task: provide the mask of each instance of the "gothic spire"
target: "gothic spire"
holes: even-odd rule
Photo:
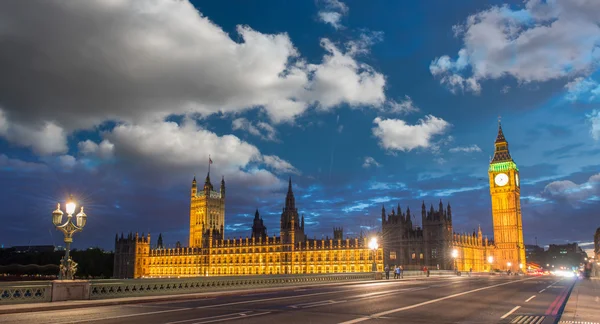
[[[498,132],[497,137],[495,141],[495,152],[493,157],[490,163],[509,162],[513,161],[509,151],[508,143],[503,133],[501,123],[499,118],[498,125]]]
[[[498,130],[497,137],[495,143],[507,142],[506,141],[505,136],[504,136],[501,124],[500,118],[499,117],[498,124]]]
[[[295,198],[292,189],[291,175],[289,179],[288,191],[286,196],[285,209],[288,210],[288,209],[295,210]]]

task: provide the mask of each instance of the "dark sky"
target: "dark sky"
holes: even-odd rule
[[[166,245],[187,241],[189,221],[189,189],[194,175],[203,180],[212,157],[211,176],[216,187],[222,175],[227,182],[226,231],[228,237],[248,236],[254,212],[258,207],[271,235],[277,234],[288,178],[292,176],[299,212],[304,214],[309,237],[332,235],[332,226],[343,226],[347,236],[374,230],[379,224],[381,206],[418,210],[421,202],[437,205],[440,199],[452,204],[456,231],[469,233],[479,225],[491,237],[491,215],[487,171],[500,116],[512,155],[520,169],[525,242],[531,244],[578,242],[588,246],[599,223],[600,205],[600,73],[600,3],[588,1],[525,2],[472,1],[468,2],[428,1],[202,1],[113,2],[91,1],[43,1],[34,6],[18,1],[0,1],[0,196],[1,210],[0,245],[61,244],[62,236],[51,224],[51,211],[71,193],[85,206],[89,225],[75,237],[74,247],[98,246],[112,250],[115,232],[163,233]]]

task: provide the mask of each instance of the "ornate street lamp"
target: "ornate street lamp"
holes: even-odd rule
[[[454,261],[454,270],[456,274],[457,272],[457,262],[456,260],[458,256],[458,251],[457,249],[453,249],[452,252],[452,257]]]
[[[510,270],[510,269],[512,265],[512,263],[511,262],[507,262],[507,271]]]
[[[79,213],[75,216],[76,218],[75,222],[73,222],[73,213],[75,212],[76,204],[71,195],[66,204],[65,204],[67,216],[67,220],[64,224],[62,223],[63,213],[60,208],[60,203],[57,204],[57,208],[52,214],[52,221],[56,228],[64,234],[64,240],[66,247],[65,255],[61,261],[59,276],[59,280],[73,280],[73,276],[76,271],[77,263],[71,260],[70,255],[70,245],[73,240],[73,234],[82,231],[82,230],[86,223],[87,217],[82,206]]]
[[[376,260],[376,253],[379,246],[376,237],[374,237],[370,240],[369,245],[369,247],[372,251],[373,249],[373,256],[372,271],[375,272],[377,271]]]
[[[493,265],[494,257],[490,255],[491,256],[488,256],[487,260],[490,265],[490,271],[491,273],[493,269]]]

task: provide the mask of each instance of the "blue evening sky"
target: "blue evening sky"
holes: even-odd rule
[[[520,169],[525,243],[553,244],[569,242],[589,243],[599,222],[600,194],[600,3],[579,0],[475,1],[362,1],[356,0],[274,1],[151,1],[137,2],[92,0],[78,2],[46,1],[35,4],[8,0],[0,3],[0,115],[1,245],[61,244],[62,237],[51,224],[51,211],[71,193],[85,206],[89,221],[83,233],[76,234],[74,247],[98,246],[111,250],[116,232],[162,233],[166,244],[187,243],[189,227],[189,190],[194,174],[202,184],[212,157],[211,180],[217,189],[222,175],[227,185],[226,237],[248,236],[254,211],[258,208],[271,236],[277,235],[288,179],[291,175],[299,213],[305,214],[308,237],[332,236],[332,227],[343,226],[346,236],[378,230],[381,207],[419,210],[420,204],[452,204],[456,232],[470,232],[479,226],[491,238],[491,210],[487,171],[500,117],[514,159]]]

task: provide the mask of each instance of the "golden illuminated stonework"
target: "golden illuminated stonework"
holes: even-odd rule
[[[488,170],[489,178],[493,222],[495,253],[495,260],[498,264],[498,268],[505,270],[517,271],[523,270],[526,264],[520,198],[520,187],[519,170],[517,166],[510,155],[508,143],[505,138],[501,125],[499,124],[498,132],[495,144],[495,153]]]
[[[219,193],[213,190],[208,174],[203,189],[198,191],[196,180],[192,180],[190,216],[190,236],[189,247],[162,248],[162,237],[155,249],[150,249],[150,236],[132,234],[115,238],[115,254],[114,277],[119,278],[215,276],[287,274],[315,274],[357,272],[371,272],[375,257],[377,271],[383,271],[383,251],[381,247],[375,250],[368,248],[368,238],[343,239],[343,229],[334,228],[334,239],[309,239],[304,233],[304,216],[300,217],[296,207],[290,178],[284,207],[281,215],[279,236],[267,236],[266,229],[257,209],[255,215],[251,237],[235,239],[224,239],[225,184],[223,178]]]

